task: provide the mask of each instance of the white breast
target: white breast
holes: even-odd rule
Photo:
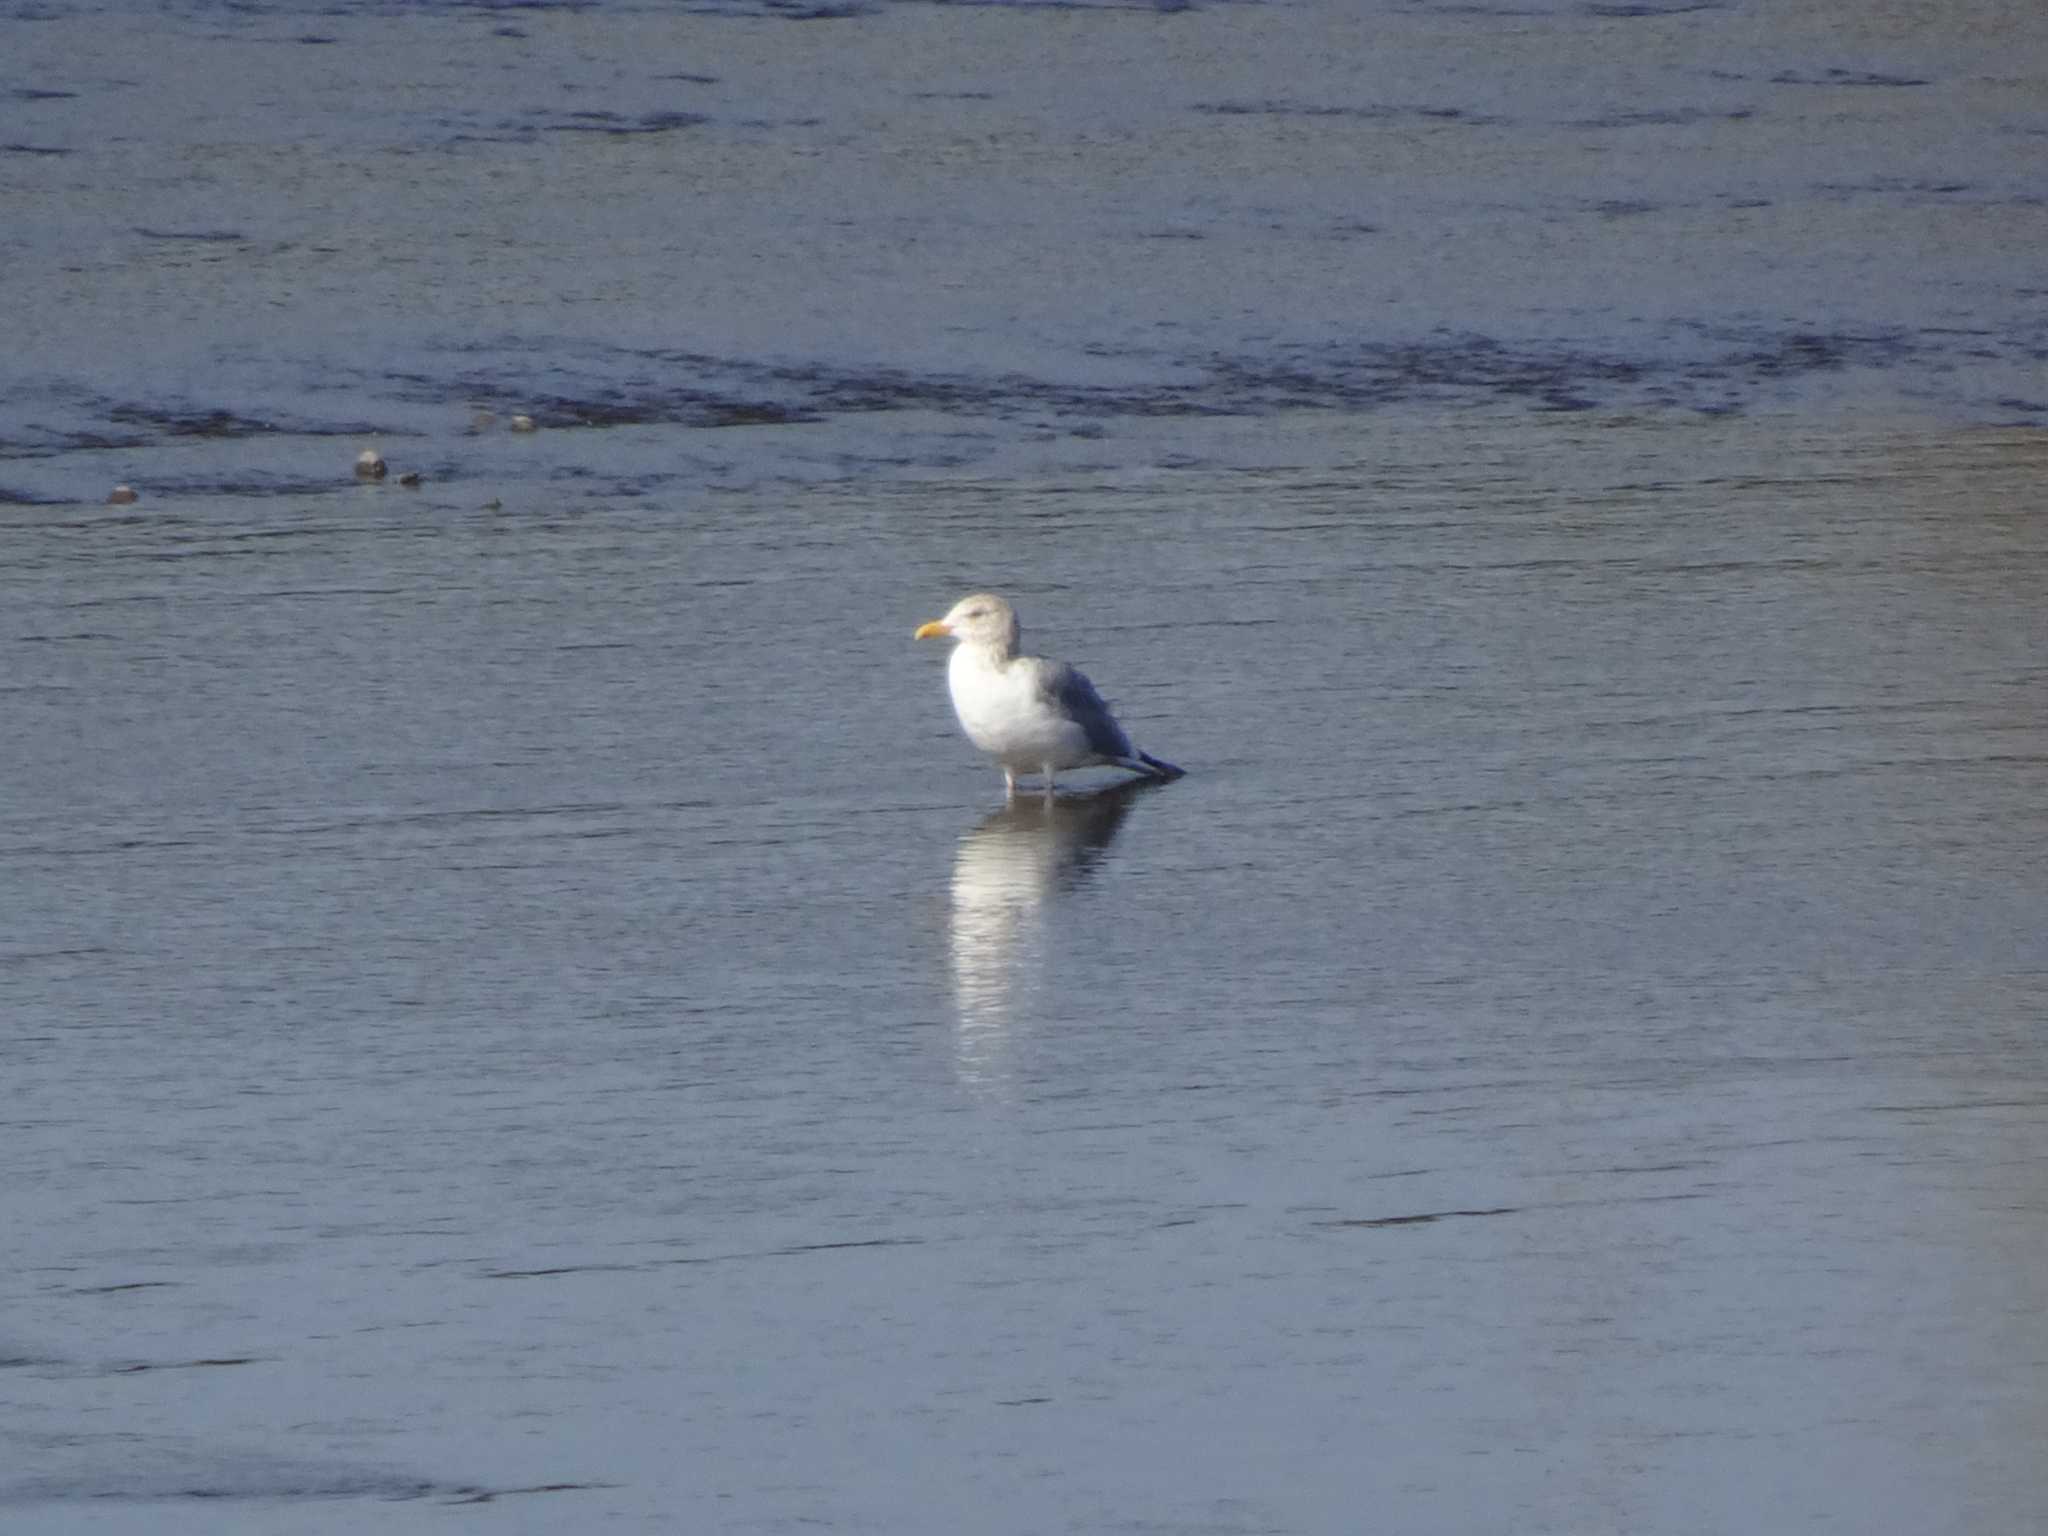
[[[1019,658],[1007,663],[994,662],[979,647],[957,646],[947,668],[952,699],[962,729],[976,747],[1018,771],[1035,771],[1049,763],[1056,769],[1080,766],[1091,760],[1084,730],[1054,707],[1041,693],[1031,658]]]

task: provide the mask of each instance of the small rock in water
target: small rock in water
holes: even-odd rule
[[[356,457],[354,472],[359,479],[383,479],[388,471],[385,462],[374,450],[365,449]]]
[[[398,478],[398,484],[407,487],[416,487],[420,485],[422,480],[421,474],[416,471],[409,471],[401,474]]]
[[[130,486],[124,483],[116,486],[107,497],[107,504],[114,505],[123,505],[135,503],[138,499],[138,493]]]
[[[517,432],[533,432],[537,430],[536,424],[532,417],[521,414],[512,417],[510,423],[511,430]]]

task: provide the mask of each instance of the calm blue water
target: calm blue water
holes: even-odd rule
[[[547,1531],[1707,1533],[2022,1531],[2045,1503],[2048,1108],[2043,470],[2048,28],[2025,7],[1288,5],[11,6],[0,23],[0,986],[0,1523],[9,1533]],[[952,725],[939,659],[910,630],[980,585],[1016,600],[1030,645],[1079,662],[1181,783],[1012,804]]]

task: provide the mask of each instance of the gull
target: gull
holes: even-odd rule
[[[1019,773],[1041,773],[1046,796],[1051,795],[1058,770],[1098,766],[1120,766],[1163,782],[1182,776],[1183,770],[1136,749],[1088,678],[1069,664],[1018,654],[1020,626],[1012,606],[1000,596],[982,591],[961,598],[943,618],[919,626],[915,639],[950,637],[956,641],[947,669],[951,698],[963,732],[976,747],[993,757],[1003,773],[1007,796],[1014,797]]]

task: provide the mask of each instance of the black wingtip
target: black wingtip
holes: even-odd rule
[[[1140,751],[1137,755],[1138,759],[1153,776],[1163,782],[1171,781],[1184,776],[1186,771],[1177,766]]]

